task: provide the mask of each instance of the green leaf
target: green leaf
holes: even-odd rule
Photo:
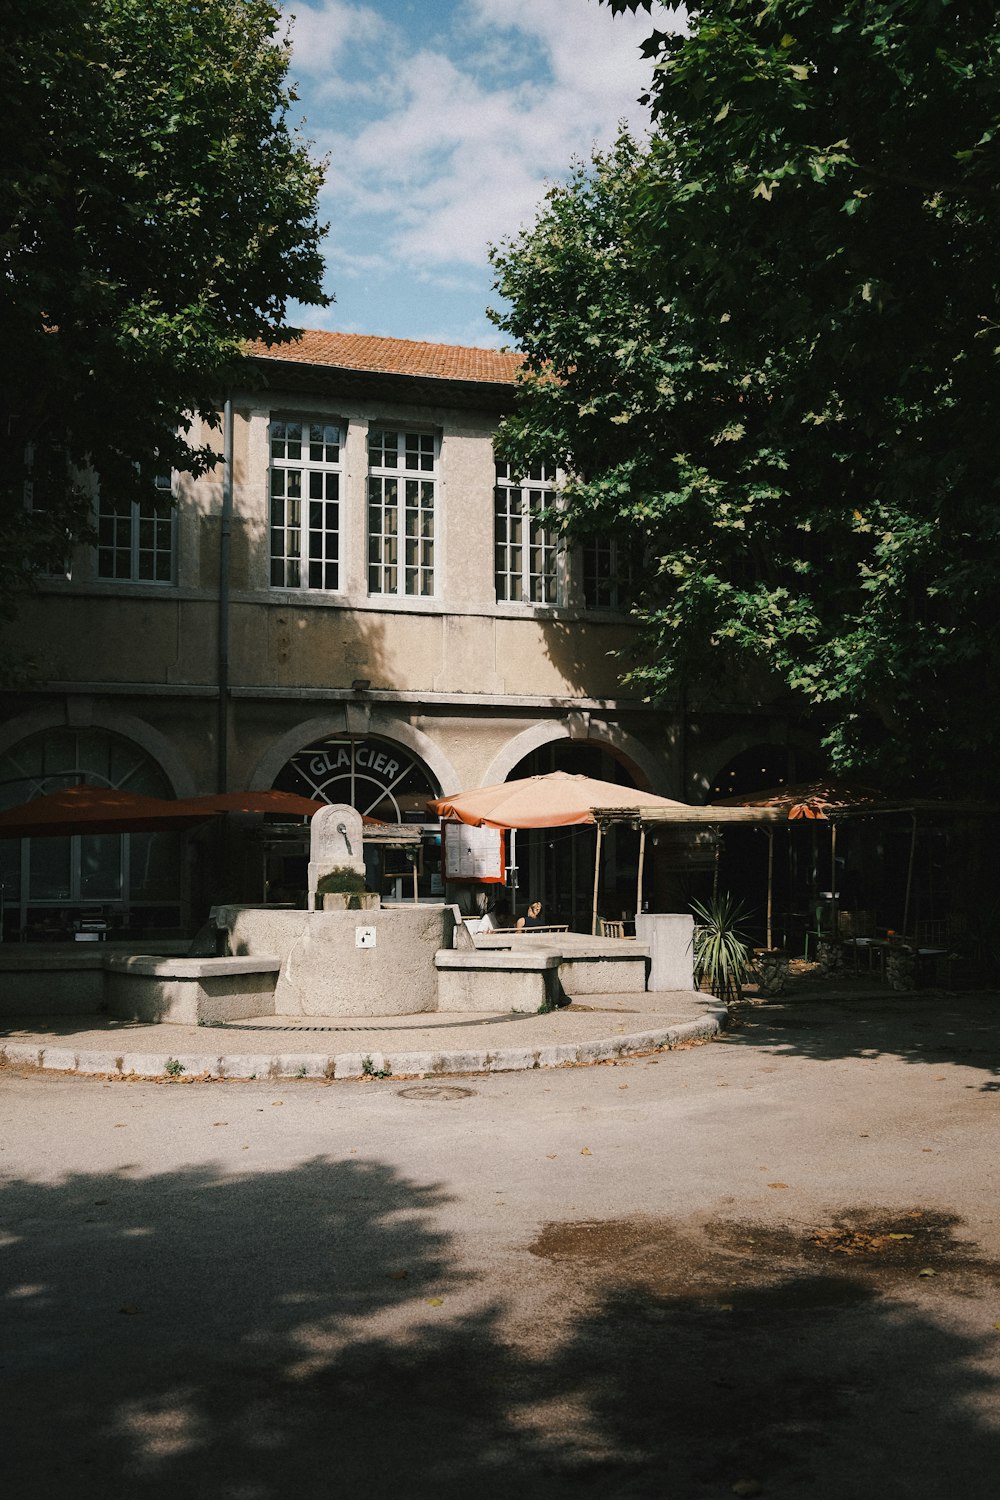
[[[682,680],[689,703],[728,702],[749,716],[763,706],[823,738],[835,767],[927,792],[991,794],[989,769],[1000,755],[1000,627],[988,607],[1000,566],[1000,487],[995,468],[995,413],[1000,407],[1000,322],[982,311],[996,305],[996,198],[992,185],[1000,15],[951,5],[945,45],[937,7],[901,7],[887,0],[837,13],[808,0],[738,20],[730,0],[705,0],[687,36],[650,36],[652,134],[646,146],[624,137],[551,191],[534,223],[496,259],[504,331],[543,374],[548,360],[560,377],[541,394],[524,391],[517,424],[521,452],[558,450],[582,478],[566,508],[568,542],[614,537],[639,553],[635,618],[643,632],[632,673],[646,695],[671,694]],[[854,134],[853,120],[880,122],[876,136]]]

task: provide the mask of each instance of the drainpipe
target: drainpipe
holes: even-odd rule
[[[223,416],[224,438],[222,502],[220,525],[218,626],[218,661],[217,790],[221,793],[228,790],[229,639],[230,629],[230,556],[233,498],[233,413],[231,396],[226,396]]]
[[[917,835],[917,815],[915,811],[911,814],[912,824],[906,882],[902,933],[905,937],[909,932],[909,920]]]

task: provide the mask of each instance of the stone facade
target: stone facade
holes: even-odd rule
[[[232,459],[198,481],[175,475],[173,517],[157,538],[161,560],[172,527],[170,564],[150,563],[138,510],[114,533],[103,523],[101,547],[76,547],[67,576],[48,577],[23,605],[10,644],[38,663],[34,686],[0,701],[0,801],[17,802],[91,767],[88,756],[105,757],[98,775],[115,782],[113,746],[131,747],[144,769],[135,787],[168,796],[281,786],[387,818],[416,820],[426,797],[563,765],[567,749],[587,749],[591,775],[617,767],[625,780],[666,795],[700,801],[721,759],[761,735],[738,710],[720,709],[691,730],[621,687],[622,658],[633,637],[626,615],[586,597],[582,556],[555,548],[549,599],[498,598],[493,434],[513,402],[516,356],[315,332],[296,345],[258,353],[248,361],[246,387],[231,390],[221,426],[192,433],[224,455],[228,435]],[[176,875],[177,901],[164,900],[163,883],[140,901],[136,867],[88,886],[83,865],[30,891],[23,854],[7,856],[8,937],[44,908],[100,902],[160,913],[165,928],[189,928],[215,899],[274,899],[276,891],[261,887],[259,826],[245,839],[190,839]],[[338,438],[314,479],[302,472],[301,533],[293,538],[287,499],[275,495],[274,455],[299,424]],[[416,593],[403,586],[410,488],[432,482],[415,517],[414,558],[428,539]],[[379,491],[381,511],[371,509],[378,433],[399,435],[399,475]],[[431,846],[419,877],[423,894],[442,895]],[[431,468],[410,475],[402,448],[414,437]],[[309,539],[309,521],[325,499],[327,540]],[[383,587],[396,546],[396,592]],[[779,739],[787,730],[776,721],[764,734]],[[325,484],[335,467],[335,502]]]

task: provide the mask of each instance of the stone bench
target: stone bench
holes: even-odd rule
[[[200,958],[178,958],[143,955],[108,955],[105,959],[105,1006],[111,1015],[121,1019],[193,1025],[203,1022],[235,1021],[274,1013],[274,995],[281,961],[275,956]]]
[[[556,955],[559,962],[559,981],[566,997],[615,993],[637,993],[645,991],[649,957],[648,947],[633,940],[598,937],[568,932],[536,936],[532,933],[507,934],[497,932],[475,936],[476,952],[480,954],[506,952],[519,957],[537,951]]]
[[[533,1013],[565,1002],[559,978],[560,954],[536,950],[532,951],[441,949],[435,955],[438,991],[438,1010],[457,1012],[512,1012]]]
[[[568,997],[621,993],[640,993],[645,991],[648,963],[646,951],[633,946],[632,951],[619,953],[584,953],[570,952],[562,954],[559,969],[559,980]]]
[[[104,1003],[104,957],[107,947],[102,943],[67,943],[58,945],[4,945],[0,950],[0,1014],[9,1016],[86,1014],[100,1012]]]

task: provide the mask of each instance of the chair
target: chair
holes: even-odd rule
[[[821,942],[829,942],[834,940],[835,936],[831,930],[822,928],[810,928],[805,931],[803,957],[806,962],[810,960],[810,947],[812,943],[814,957],[818,955],[818,949]]]
[[[622,939],[626,937],[625,928],[627,924],[625,919],[616,920],[612,919],[598,918],[599,933],[600,937],[609,937]]]
[[[844,910],[837,913],[837,935],[845,952],[851,955],[853,972],[857,974],[860,963],[860,956],[863,950],[870,969],[878,956],[871,944],[875,930],[875,913],[867,910]],[[834,935],[820,932],[817,936],[817,940]]]

